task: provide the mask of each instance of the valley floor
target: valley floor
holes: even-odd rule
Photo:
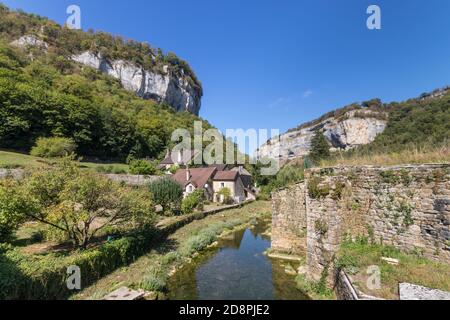
[[[200,234],[202,231],[215,225],[219,226],[232,220],[234,224],[245,224],[255,218],[266,217],[270,217],[271,213],[271,209],[270,202],[264,201],[258,201],[248,204],[243,207],[222,212],[212,215],[200,220],[196,220],[180,228],[170,235],[165,239],[154,246],[150,252],[139,258],[133,263],[125,267],[118,269],[90,286],[84,289],[79,293],[71,297],[71,299],[100,299],[109,293],[121,287],[125,286],[137,289],[140,288],[140,284],[150,271],[161,265],[168,253],[173,253],[189,240],[193,236]],[[158,298],[165,298],[161,296]]]

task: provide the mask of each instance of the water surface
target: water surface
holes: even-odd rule
[[[177,300],[278,300],[304,300],[308,297],[296,288],[295,275],[286,274],[286,269],[296,270],[298,266],[293,262],[271,259],[263,254],[271,245],[269,237],[262,235],[265,228],[264,224],[259,224],[255,227],[235,232],[225,239],[219,240],[219,249],[211,250],[204,252],[191,263],[179,270],[169,281],[169,298]]]

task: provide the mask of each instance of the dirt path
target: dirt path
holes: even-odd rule
[[[132,286],[140,282],[150,267],[163,255],[171,251],[175,251],[180,244],[193,234],[206,227],[214,223],[236,219],[240,219],[244,223],[263,213],[270,214],[271,210],[270,203],[265,201],[257,201],[241,208],[233,209],[208,216],[200,220],[195,220],[177,230],[171,234],[162,242],[158,244],[147,254],[139,258],[133,263],[126,267],[121,268],[101,279],[94,284],[86,288],[76,295],[71,299],[100,299],[109,293],[123,286]]]

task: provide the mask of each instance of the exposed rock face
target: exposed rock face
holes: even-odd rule
[[[198,116],[200,110],[202,93],[200,89],[193,86],[185,75],[177,76],[169,72],[169,66],[165,66],[162,74],[144,69],[127,61],[119,60],[110,61],[94,53],[88,51],[83,53],[71,56],[72,60],[82,64],[96,69],[115,78],[120,80],[124,88],[135,93],[139,96],[145,99],[152,99],[158,102],[165,102],[177,111],[188,111]],[[22,48],[33,47],[37,47],[46,51],[49,48],[47,43],[32,35],[25,35],[10,44]]]
[[[277,138],[272,139],[260,147],[257,156],[260,158],[268,157],[283,160],[300,157],[309,154],[311,146],[311,141],[317,129],[322,129],[324,134],[333,150],[340,149],[349,149],[372,142],[376,136],[384,131],[387,123],[387,116],[380,112],[365,110],[352,110],[337,118],[331,117],[316,124],[286,133]]]
[[[32,35],[27,35],[23,36],[17,40],[13,41],[11,44],[14,46],[23,48],[24,47],[38,47],[42,49],[48,49],[48,44],[45,42]]]
[[[201,92],[197,89],[193,87],[185,77],[178,77],[169,73],[167,66],[165,69],[165,74],[159,74],[152,71],[145,70],[129,62],[121,60],[110,61],[95,54],[90,52],[85,52],[81,54],[72,56],[73,60],[82,64],[92,67],[121,81],[124,88],[134,92],[139,96],[145,99],[153,99],[159,102],[164,102],[170,105],[177,111],[188,111],[198,116],[201,104]]]

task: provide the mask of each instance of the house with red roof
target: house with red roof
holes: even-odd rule
[[[191,193],[198,189],[203,189],[208,200],[220,203],[225,200],[220,193],[222,189],[227,188],[229,189],[231,199],[236,203],[241,203],[247,200],[255,199],[255,193],[252,191],[251,186],[248,182],[249,181],[248,172],[244,172],[242,167],[237,169],[233,169],[229,170],[227,167],[214,166],[199,168],[193,168],[179,169],[171,178],[183,187],[185,197]]]

